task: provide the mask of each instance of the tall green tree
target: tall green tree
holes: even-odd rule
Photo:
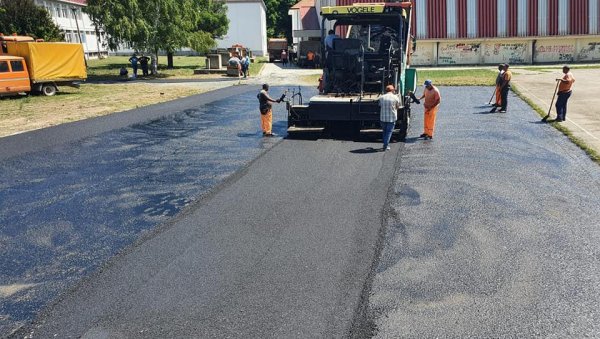
[[[190,40],[190,47],[194,50],[203,53],[216,46],[216,39],[221,38],[227,33],[229,25],[229,21],[227,17],[227,7],[224,1],[203,0],[199,0],[201,9],[199,13],[198,22],[196,32],[192,33]]]
[[[210,1],[206,0],[88,0],[88,5],[85,10],[95,24],[99,26],[105,32],[108,45],[113,51],[119,44],[128,43],[133,49],[141,51],[151,51],[154,55],[152,68],[157,71],[156,61],[160,50],[166,51],[169,58],[168,66],[173,68],[172,55],[175,50],[192,45],[192,41],[198,44],[205,44],[214,43],[210,34],[203,34],[199,27],[203,13],[210,12]],[[204,35],[204,40],[196,39],[198,35]]]
[[[265,0],[266,11],[267,31],[268,37],[286,37],[290,42],[292,37],[291,24],[292,26],[291,17],[287,14],[290,8],[300,0]]]
[[[0,32],[7,34],[15,33],[22,35],[30,36],[36,39],[43,39],[47,41],[64,41],[64,35],[53,21],[49,13],[44,7],[38,6],[31,0],[0,0]]]

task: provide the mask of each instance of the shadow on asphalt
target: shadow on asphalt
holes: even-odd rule
[[[481,111],[479,112],[472,113],[475,115],[480,115],[484,114],[482,115],[491,114],[498,114],[497,110],[496,112],[486,111]]]
[[[419,138],[417,137],[413,137],[409,138],[407,137],[404,142],[406,144],[412,144],[417,143],[415,142],[419,141]]]
[[[380,152],[383,150],[380,148],[367,147],[367,148],[351,150],[350,153],[357,154],[367,154]]]
[[[545,122],[540,119],[540,120],[533,121],[529,121],[530,124],[534,124],[543,125],[550,123],[555,122],[555,120],[548,120]]]

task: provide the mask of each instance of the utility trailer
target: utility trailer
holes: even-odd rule
[[[410,58],[413,48],[412,39],[410,34],[412,3],[408,1],[372,4],[358,3],[348,6],[322,7],[321,55],[325,56],[319,94],[310,98],[308,104],[288,104],[288,134],[309,129],[342,126],[352,128],[356,133],[363,129],[380,129],[380,118],[379,97],[384,94],[386,85],[393,85],[401,98],[402,106],[399,110],[394,133],[398,140],[405,140],[410,121],[410,105],[412,101],[410,94],[415,91],[417,79],[416,70],[410,68]],[[326,27],[331,27],[328,22],[332,23],[335,31],[347,32],[344,38],[333,39],[333,48],[328,48],[325,44]]]

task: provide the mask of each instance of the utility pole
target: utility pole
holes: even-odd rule
[[[77,15],[77,8],[75,7],[71,7],[76,24],[77,30],[78,40],[80,44],[84,44],[82,42],[80,29],[79,26]],[[87,63],[87,59],[85,57],[85,47],[83,47],[84,49],[84,60],[86,68],[88,67]]]

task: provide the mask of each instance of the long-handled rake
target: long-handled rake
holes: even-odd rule
[[[556,96],[558,88],[559,85],[561,80],[559,79],[558,78],[556,85],[553,97],[552,98],[548,112],[546,116],[542,118],[542,122],[546,122],[548,119],[549,118],[552,107],[552,105]]]

